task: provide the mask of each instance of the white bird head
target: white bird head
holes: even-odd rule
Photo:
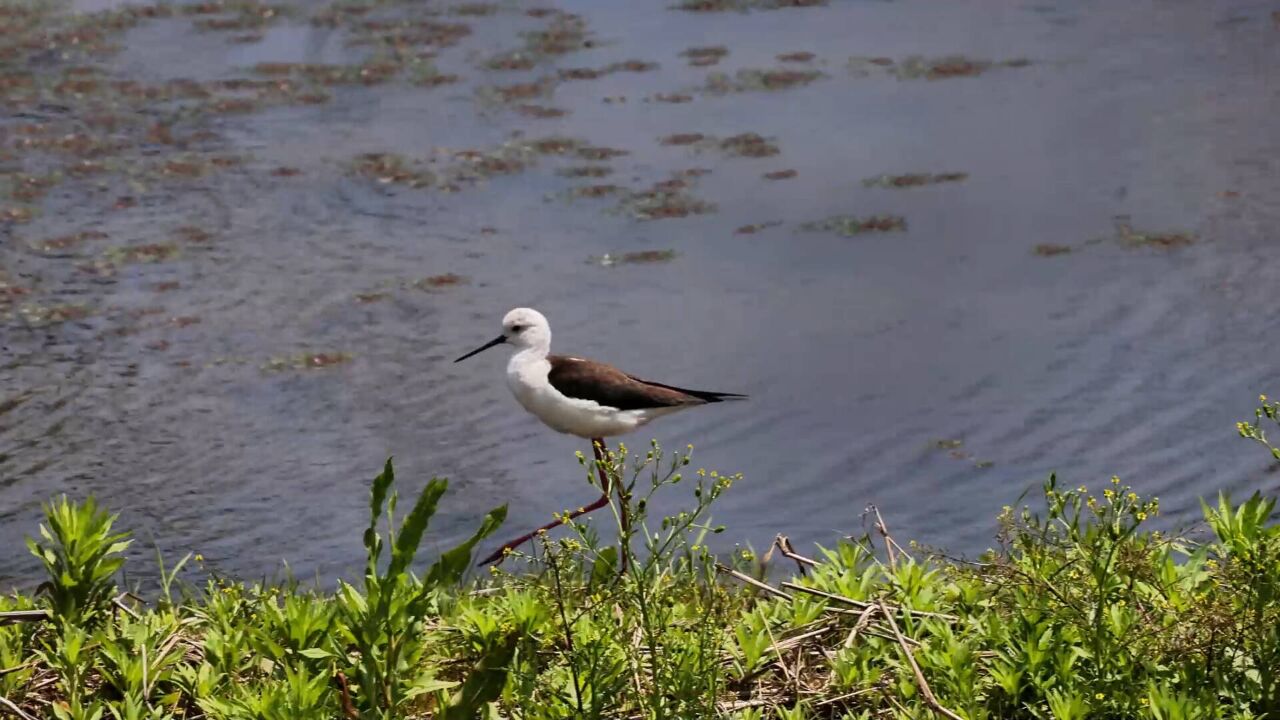
[[[522,307],[511,310],[504,317],[502,323],[503,330],[501,335],[478,348],[458,358],[454,362],[459,362],[497,345],[506,343],[522,349],[538,348],[547,353],[550,347],[551,333],[547,319],[537,310]]]

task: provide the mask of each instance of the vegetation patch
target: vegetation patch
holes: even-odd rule
[[[604,161],[623,156],[629,155],[630,151],[617,148],[590,146],[578,147],[576,153],[582,158],[591,161]]]
[[[703,90],[706,94],[721,95],[732,93],[762,91],[778,91],[807,85],[826,76],[822,72],[814,70],[768,69],[742,69],[731,76],[724,73],[711,73],[706,79]]]
[[[55,498],[27,546],[46,572],[40,593],[0,598],[0,697],[19,718],[429,718],[731,718],[737,720],[814,720],[830,718],[1170,718],[1269,717],[1280,701],[1280,680],[1268,671],[1280,662],[1280,531],[1273,497],[1218,498],[1202,503],[1202,523],[1183,532],[1152,527],[1164,507],[1116,477],[1073,488],[1051,474],[1030,506],[1006,506],[996,518],[993,547],[974,561],[898,541],[878,508],[866,508],[867,530],[806,553],[779,534],[762,556],[745,549],[712,554],[706,542],[726,529],[710,522],[712,506],[744,478],[692,466],[691,450],[670,454],[653,443],[638,450],[622,446],[594,462],[578,455],[585,476],[600,478],[610,505],[592,521],[565,520],[562,527],[497,558],[504,566],[467,580],[475,549],[502,525],[505,508],[488,512],[468,539],[413,570],[448,483],[436,477],[399,510],[390,460],[370,485],[363,568],[329,589],[297,581],[240,582],[207,567],[198,553],[164,565],[155,590],[128,592],[117,581],[132,539],[96,502]],[[1277,429],[1280,406],[1263,397],[1253,419],[1236,424],[1239,435],[1280,459],[1265,431]],[[650,514],[659,501],[680,508],[661,518]],[[950,452],[961,445],[949,439],[931,444]]]
[[[655,102],[674,104],[680,104],[692,102],[693,98],[691,95],[680,93],[659,93],[652,96],[650,99]]]
[[[891,215],[877,215],[861,217],[846,215],[836,215],[820,221],[814,221],[803,223],[800,227],[803,231],[835,233],[842,236],[849,237],[872,232],[906,231],[906,222],[903,217]]]
[[[685,50],[680,53],[680,57],[686,58],[689,65],[697,67],[715,65],[730,53],[726,46],[704,46],[702,47],[692,47]]]
[[[467,278],[453,273],[446,273],[424,278],[416,282],[415,286],[421,289],[435,290],[463,285],[469,282]]]
[[[562,117],[566,115],[567,111],[559,108],[528,104],[524,104],[516,107],[516,111],[523,116],[536,119],[549,119]]]
[[[600,178],[608,176],[614,172],[612,167],[605,165],[583,165],[558,169],[557,174],[563,177],[576,178]]]
[[[984,469],[989,468],[994,466],[994,461],[978,459],[971,453],[964,449],[964,444],[962,440],[958,439],[939,439],[931,443],[932,448],[938,450],[946,452],[949,457],[955,460],[970,461],[975,468]]]
[[[755,133],[747,132],[721,139],[699,133],[676,133],[659,139],[660,144],[670,146],[690,146],[702,150],[717,150],[729,156],[760,158],[779,154],[780,150],[772,141]]]
[[[358,156],[349,166],[353,176],[382,185],[401,185],[412,188],[434,188],[445,191],[454,192],[492,177],[518,174],[535,165],[540,157],[553,156],[568,156],[589,149],[573,138],[552,136],[532,139],[514,139],[498,146],[485,149],[462,149],[428,160],[413,159],[390,153],[376,153]]]
[[[554,92],[557,82],[555,78],[545,77],[535,81],[516,83],[508,85],[485,86],[477,89],[477,97],[483,102],[494,104],[509,104],[515,102],[526,104],[529,100],[550,98]]]
[[[948,56],[936,58],[927,58],[920,56],[910,56],[899,62],[883,57],[854,57],[849,60],[848,67],[853,74],[860,76],[886,73],[903,80],[917,79],[936,80],[966,77],[975,77],[993,69],[1012,68],[1022,68],[1030,65],[1032,61],[1022,58],[999,61],[966,58],[962,56]]]
[[[551,17],[548,25],[543,29],[521,33],[524,45],[520,49],[501,52],[482,62],[482,66],[489,70],[504,71],[528,70],[540,65],[552,62],[568,54],[593,47],[595,43],[590,37],[586,22],[580,16],[555,10],[535,8],[529,11],[532,17]]]
[[[448,12],[453,15],[464,16],[483,17],[497,14],[502,7],[493,3],[477,3],[467,3],[451,6]]]
[[[353,357],[347,353],[341,352],[300,352],[295,354],[270,358],[262,367],[263,370],[276,372],[321,369],[348,363]]]
[[[1036,244],[1033,250],[1034,254],[1044,257],[1050,257],[1068,254],[1073,252],[1073,248],[1068,245],[1049,243]]]
[[[602,198],[623,193],[627,190],[620,186],[612,184],[594,184],[590,185],[576,186],[567,191],[571,198]]]
[[[736,11],[743,12],[754,10],[776,10],[786,8],[795,8],[818,7],[827,5],[829,0],[681,0],[671,8],[682,11],[703,13]]]
[[[350,171],[358,177],[381,184],[399,184],[414,188],[430,186],[435,180],[434,175],[427,171],[415,169],[418,163],[403,156],[387,153],[373,153],[359,156],[351,165]]]
[[[616,254],[606,253],[602,255],[589,258],[587,263],[608,267],[631,264],[648,264],[669,262],[675,258],[677,254],[674,250],[648,250]]]
[[[701,133],[677,133],[660,138],[660,144],[664,145],[673,146],[692,145],[701,142],[707,137]]]
[[[1188,246],[1197,242],[1197,237],[1192,233],[1177,231],[1151,231],[1134,229],[1126,220],[1117,220],[1116,225],[1116,239],[1122,246],[1132,248],[1152,248],[1160,250],[1172,250]]]
[[[646,189],[628,192],[613,210],[640,220],[649,220],[670,219],[712,213],[717,209],[714,204],[700,199],[690,193],[696,176],[692,174],[680,173],[669,179],[658,182]]]
[[[781,62],[808,63],[814,61],[816,57],[814,53],[805,51],[798,51],[776,55],[777,60]]]
[[[754,234],[770,228],[780,226],[782,221],[767,221],[765,222],[750,224],[741,226],[735,229],[735,234],[743,235],[748,234]]]
[[[759,158],[777,155],[780,151],[773,142],[755,133],[743,133],[723,139],[719,143],[719,149],[731,156]]]
[[[896,175],[884,174],[862,180],[865,187],[876,187],[898,189],[945,183],[961,182],[968,178],[968,173],[942,173],[938,174],[916,173],[910,173]]]
[[[103,259],[113,264],[159,263],[173,259],[180,253],[177,245],[173,243],[147,243],[143,244],[120,246],[109,248],[103,255]]]
[[[637,60],[629,60],[610,64],[600,69],[586,68],[567,68],[558,70],[558,78],[563,81],[580,80],[591,80],[619,72],[650,72],[660,67],[655,63]]]
[[[90,316],[92,312],[88,305],[81,303],[57,303],[27,302],[17,308],[17,317],[26,325],[30,327],[45,327],[82,319]]]

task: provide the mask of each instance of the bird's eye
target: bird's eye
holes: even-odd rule
[[[513,333],[518,333],[525,329],[525,326],[517,324],[512,326],[510,328]]]

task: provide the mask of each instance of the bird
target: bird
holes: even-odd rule
[[[547,318],[534,308],[522,307],[510,310],[503,318],[501,335],[457,358],[455,364],[504,343],[515,348],[505,368],[507,385],[520,405],[554,431],[583,438],[591,442],[601,483],[602,495],[597,501],[503,545],[479,564],[500,561],[507,551],[519,546],[543,531],[605,506],[609,502],[611,487],[602,462],[606,456],[605,438],[629,433],[658,418],[686,409],[707,404],[748,399],[744,394],[689,389],[642,379],[602,362],[573,356],[551,354],[551,329]]]

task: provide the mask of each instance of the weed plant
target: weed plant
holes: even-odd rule
[[[74,719],[520,718],[739,718],[966,718],[1207,720],[1280,717],[1280,532],[1273,499],[1256,494],[1240,503],[1223,495],[1203,504],[1204,523],[1177,533],[1151,527],[1161,507],[1114,476],[1095,491],[1048,478],[1037,502],[1004,508],[993,548],[975,562],[896,543],[877,512],[875,530],[802,556],[782,536],[763,557],[744,550],[717,557],[707,549],[711,506],[739,477],[692,469],[690,451],[668,454],[653,444],[638,455],[621,446],[598,463],[616,489],[600,533],[591,521],[569,521],[479,577],[465,577],[475,547],[501,525],[506,509],[491,511],[471,538],[416,573],[415,554],[447,485],[431,480],[400,520],[390,461],[372,485],[363,578],[328,591],[294,582],[253,584],[212,576],[193,584],[177,579],[190,557],[161,570],[160,590],[146,601],[118,588],[116,577],[129,536],[115,530],[115,518],[90,501],[54,500],[30,548],[49,574],[35,595],[0,598],[0,717]],[[1237,424],[1238,432],[1280,459],[1266,432],[1280,422],[1280,405],[1263,398],[1253,420]],[[668,516],[650,516],[656,495],[685,495],[687,509]],[[775,584],[774,556],[796,569],[791,579]],[[597,464],[578,455],[590,483]]]

